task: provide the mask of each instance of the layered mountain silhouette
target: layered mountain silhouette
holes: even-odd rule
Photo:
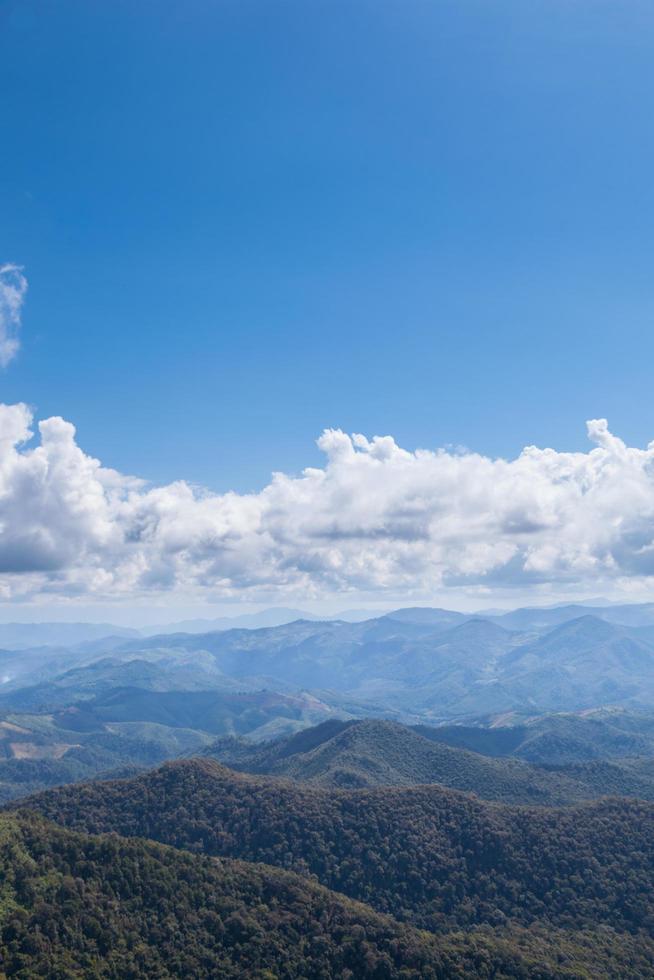
[[[152,654],[170,658],[195,654],[210,659],[217,676],[214,683],[236,682],[331,693],[333,703],[363,706],[440,720],[472,717],[509,711],[533,714],[564,710],[577,710],[609,704],[654,704],[654,636],[649,628],[620,626],[586,613],[544,632],[507,630],[498,620],[463,617],[438,610],[406,610],[362,623],[326,623],[301,621],[269,629],[174,635],[127,642],[118,649],[121,656]]]
[[[48,697],[59,703],[129,685],[155,691],[184,690],[256,691],[265,688],[287,695],[304,690],[352,715],[388,712],[391,717],[429,721],[462,720],[510,711],[531,715],[555,711],[573,711],[609,705],[654,705],[654,627],[620,625],[605,618],[614,608],[589,611],[582,607],[565,607],[552,610],[521,610],[506,616],[481,618],[435,609],[406,609],[361,622],[302,620],[268,628],[222,630],[203,633],[177,633],[127,639],[114,636],[70,647],[0,652],[4,683],[0,688],[0,707],[36,710]],[[638,623],[649,618],[649,606],[629,615]]]
[[[363,622],[301,620],[267,628],[86,639],[78,644],[0,652],[0,800],[14,800],[0,817],[0,972],[7,976],[203,976],[399,978],[645,978],[654,976],[654,641],[644,608],[626,625],[572,606],[567,612],[522,610],[519,616],[472,617],[443,610],[407,609]]]

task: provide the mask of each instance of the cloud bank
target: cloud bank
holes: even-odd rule
[[[600,582],[654,584],[654,441],[645,449],[629,448],[599,419],[586,424],[593,447],[586,453],[565,453],[529,446],[515,460],[494,459],[473,453],[401,449],[390,436],[372,438],[327,429],[317,442],[325,457],[324,465],[293,476],[277,473],[261,492],[217,494],[195,488],[182,481],[155,488],[103,466],[77,446],[74,426],[58,417],[39,422],[40,440],[31,448],[33,417],[26,405],[0,405],[0,595],[8,600],[60,595],[133,599],[168,592],[211,598],[294,596],[316,598],[346,594],[429,595],[464,586],[488,589],[521,588],[547,583],[558,587],[597,586]]]
[[[20,328],[20,320],[22,307],[27,290],[27,281],[20,266],[12,264],[0,265],[0,366],[6,367],[18,352],[20,346],[18,336]]]

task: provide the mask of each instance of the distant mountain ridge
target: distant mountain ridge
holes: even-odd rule
[[[567,604],[551,607],[526,607],[492,617],[508,629],[549,629],[574,619],[589,615],[613,624],[631,627],[654,626],[654,603],[641,603],[639,604],[605,605]]]
[[[371,618],[375,615],[368,610],[345,610],[337,614],[323,616],[302,610],[282,607],[268,609],[256,613],[242,614],[231,617],[221,617],[214,619],[192,619],[143,628],[139,632],[145,636],[161,635],[168,633],[202,633],[246,628],[255,629],[285,625],[298,620],[321,621],[341,620],[348,622],[356,622]]]
[[[599,619],[584,609],[584,615],[542,632],[509,630],[496,619],[459,618],[441,610],[407,611],[357,623],[303,621],[257,630],[233,630],[199,634],[174,634],[129,641],[116,648],[120,655],[159,651],[159,655],[201,654],[212,661],[220,675],[244,683],[253,678],[266,687],[312,691],[336,707],[357,704],[369,714],[381,714],[386,710],[417,720],[444,721],[451,717],[460,720],[510,711],[530,715],[563,710],[578,710],[606,705],[654,704],[654,632],[642,627],[625,627]]]
[[[136,637],[140,635],[140,630],[100,623],[50,622],[40,622],[30,623],[16,622],[14,623],[0,623],[0,649],[16,650],[50,646],[59,647],[100,640],[110,636],[123,637]]]
[[[466,613],[426,606],[404,607],[378,614],[374,610],[356,609],[343,610],[336,614],[323,615],[286,607],[272,607],[258,612],[213,618],[195,618],[138,628],[132,628],[103,623],[84,622],[0,623],[0,649],[12,650],[50,646],[74,645],[110,637],[149,637],[174,633],[204,633],[237,629],[256,629],[286,625],[297,620],[320,622],[340,621],[354,623],[389,617],[404,622],[447,628],[471,619],[491,620],[511,631],[542,631],[588,614],[616,625],[631,627],[654,627],[654,603],[610,604],[595,605],[591,604],[563,604],[546,607],[522,607],[508,612],[499,610]]]
[[[583,615],[545,629],[508,629],[504,617],[480,618],[434,609],[407,609],[360,622],[301,620],[270,627],[106,638],[69,647],[0,652],[0,704],[27,710],[26,683],[53,685],[61,698],[85,697],[90,693],[131,684],[130,675],[148,689],[247,691],[267,689],[287,696],[308,691],[335,711],[355,715],[386,715],[400,720],[427,723],[474,719],[508,712],[531,716],[558,711],[576,711],[611,705],[654,706],[654,627],[617,625],[583,608]],[[126,666],[129,661],[141,661],[141,668]]]

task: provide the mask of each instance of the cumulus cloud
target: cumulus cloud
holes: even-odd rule
[[[547,583],[559,586],[593,585],[606,582],[654,582],[654,442],[645,449],[631,448],[610,432],[605,419],[588,422],[588,434],[594,446],[586,453],[566,453],[529,446],[514,460],[494,459],[470,452],[404,450],[390,437],[367,438],[328,429],[317,442],[325,457],[324,465],[293,477],[279,472],[258,494],[202,492],[182,481],[155,488],[103,466],[77,446],[74,426],[58,417],[39,422],[39,441],[31,447],[33,417],[26,405],[0,405],[0,594],[8,598],[44,595],[133,597],[171,591],[207,597],[298,595],[311,598],[348,593],[429,595],[463,585],[502,588]]]
[[[18,336],[20,328],[22,307],[27,289],[27,281],[20,266],[12,264],[0,265],[0,366],[5,367],[16,355],[20,346]]]

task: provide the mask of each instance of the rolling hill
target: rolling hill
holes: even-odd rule
[[[0,817],[0,969],[5,977],[189,978],[209,977],[300,980],[307,977],[403,980],[443,980],[447,978],[575,978],[587,972],[596,978],[646,976],[654,959],[654,946],[648,939],[621,935],[612,930],[568,932],[561,930],[497,930],[435,937],[398,922],[294,874],[269,867],[188,854],[147,841],[83,835],[63,830],[32,816]]]
[[[329,790],[268,777],[235,774],[209,759],[174,762],[135,778],[62,787],[22,801],[21,805],[71,829],[93,833],[113,831],[121,835],[144,837],[199,853],[267,863],[316,877],[323,885],[433,932],[510,922],[525,927],[546,923],[548,927],[583,930],[605,925],[632,934],[653,929],[654,916],[654,804],[615,798],[568,808],[527,808],[488,803],[438,786],[360,790]]]
[[[572,766],[532,766],[516,759],[497,759],[426,738],[414,730],[393,722],[368,719],[361,721],[340,722],[333,720],[286,738],[262,745],[231,738],[220,739],[201,750],[201,754],[215,758],[233,769],[258,774],[279,775],[324,786],[351,788],[382,786],[405,786],[433,783],[476,794],[483,799],[519,804],[558,805],[615,794],[654,800],[654,780],[627,764],[618,765],[600,761]]]
[[[236,693],[217,691],[154,691],[137,688],[118,688],[58,713],[55,717],[58,724],[72,730],[94,730],[111,723],[150,722],[174,728],[188,728],[214,734],[232,733],[263,737],[288,732],[334,715],[333,711],[316,698],[306,694],[290,696],[267,691]]]
[[[531,719],[525,723],[488,726],[445,725],[436,727],[421,725],[411,726],[426,738],[494,757],[513,757],[536,763],[560,765],[598,760],[654,756],[654,714],[646,711],[634,712],[615,710],[598,710],[574,714],[557,713]]]
[[[223,732],[271,738],[291,732],[331,716],[332,710],[310,695],[286,696],[264,691],[235,694],[212,691],[155,691],[136,688],[112,688],[94,697],[88,691],[84,699],[66,707],[58,707],[61,688],[53,688],[50,693],[53,704],[39,712],[6,712],[0,716],[0,804],[50,786],[78,781],[124,766],[150,767],[185,753],[196,751]],[[142,677],[142,664],[131,661]]]

